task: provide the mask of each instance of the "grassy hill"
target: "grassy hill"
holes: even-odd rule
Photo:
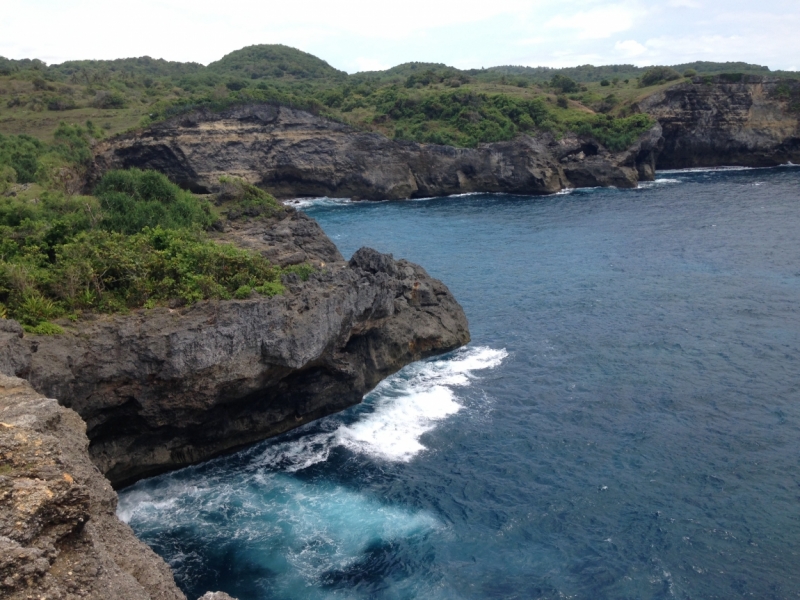
[[[503,66],[486,69],[459,70],[442,64],[411,62],[386,70],[347,75],[317,57],[283,45],[255,45],[238,50],[207,66],[194,63],[180,63],[145,57],[104,61],[73,61],[49,66],[37,59],[11,60],[0,58],[0,133],[25,134],[50,142],[59,123],[84,126],[88,120],[101,134],[111,135],[202,106],[218,109],[241,102],[271,102],[303,108],[366,130],[378,131],[394,138],[466,146],[511,138],[518,133],[548,130],[558,133],[569,131],[593,131],[616,147],[642,128],[640,120],[630,118],[630,104],[657,90],[684,80],[684,73],[712,74],[721,73],[770,74],[769,68],[751,64],[700,62],[674,66],[671,77],[647,80],[652,70],[631,65],[583,66],[561,69]],[[798,77],[798,73],[780,73],[786,76]],[[621,135],[603,134],[613,129]]]

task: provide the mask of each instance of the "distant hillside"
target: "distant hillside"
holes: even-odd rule
[[[342,79],[347,78],[347,73],[337,70],[324,61],[315,56],[284,45],[254,45],[232,52],[221,59],[208,65],[207,71],[222,75],[234,75],[254,80],[258,79],[292,77],[296,79],[321,79],[325,78]]]
[[[648,125],[633,115],[632,105],[653,93],[681,82],[692,74],[774,74],[766,67],[744,63],[697,62],[653,69],[630,65],[582,66],[560,69],[543,67],[501,66],[483,69],[462,70],[439,63],[409,62],[381,71],[346,74],[314,55],[283,45],[255,45],[237,50],[206,66],[144,57],[113,60],[70,61],[52,66],[35,59],[13,60],[0,58],[0,134],[27,134],[49,142],[60,122],[83,126],[90,120],[93,131],[111,135],[202,107],[217,111],[241,103],[263,102],[296,107],[397,139],[462,146],[510,139],[521,132],[589,131],[610,146],[621,147]],[[799,77],[799,73],[778,73],[782,76]]]
[[[599,82],[605,79],[636,79],[644,74],[654,66],[639,67],[629,64],[595,66],[586,64],[574,67],[560,68],[512,66],[500,66],[478,70],[474,69],[465,71],[470,75],[486,80],[495,80],[502,76],[523,78],[535,82],[550,80],[553,76],[559,74],[581,83]],[[774,74],[768,67],[740,62],[716,62],[699,61],[670,66],[679,73],[683,73],[690,69],[702,74],[740,73],[758,75],[765,75]],[[798,73],[784,73],[788,75],[800,76]]]

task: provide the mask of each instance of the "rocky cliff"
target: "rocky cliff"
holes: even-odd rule
[[[32,598],[66,599],[89,598],[95,600],[122,598],[134,600],[178,600],[186,598],[177,588],[167,565],[148,547],[137,539],[132,530],[115,516],[117,497],[110,484],[91,462],[87,450],[89,443],[85,433],[85,425],[76,413],[35,392],[26,380],[0,375],[0,597],[12,600]],[[5,329],[8,334],[14,327],[7,323]]]
[[[789,162],[800,163],[800,81],[756,76],[717,76],[713,77],[696,77],[691,81],[668,88],[639,102],[636,108],[656,118],[662,126],[664,145],[657,158],[657,167],[661,169],[733,165],[757,167],[775,166]]]
[[[297,110],[269,105],[238,106],[219,113],[201,110],[162,122],[142,132],[118,137],[97,146],[94,178],[109,168],[152,168],[167,174],[173,181],[196,191],[215,190],[220,175],[233,173],[279,197],[322,196],[368,199],[393,199],[438,196],[472,192],[501,192],[525,194],[550,194],[569,187],[604,186],[635,187],[639,181],[652,179],[661,131],[658,125],[624,152],[612,153],[593,139],[571,135],[558,139],[548,135],[535,138],[523,135],[510,142],[485,144],[473,149],[395,141],[376,133],[368,133]]]
[[[230,222],[220,237],[261,252],[280,265],[308,261],[318,266],[306,282],[294,274],[285,279],[286,293],[271,298],[259,297],[238,301],[205,302],[182,308],[160,308],[123,315],[90,317],[74,325],[64,320],[65,335],[16,337],[5,332],[6,353],[0,351],[0,362],[8,373],[26,377],[37,390],[75,410],[86,422],[92,460],[116,487],[140,478],[193,463],[279,433],[356,404],[380,381],[410,362],[460,347],[470,339],[464,313],[446,287],[418,266],[368,249],[359,250],[347,263],[313,220],[289,208],[268,219]]]
[[[201,303],[188,307],[160,308],[123,315],[88,317],[76,323],[62,322],[66,335],[28,336],[15,321],[0,319],[0,594],[3,598],[182,599],[167,566],[115,516],[117,498],[113,488],[145,476],[187,465],[279,433],[356,404],[378,382],[410,362],[460,347],[470,339],[465,315],[447,288],[417,265],[362,248],[347,263],[314,221],[288,207],[264,218],[230,220],[216,236],[267,255],[276,264],[312,263],[317,268],[305,282],[296,275],[284,276],[285,293],[276,297]],[[217,592],[203,598],[231,600]]]

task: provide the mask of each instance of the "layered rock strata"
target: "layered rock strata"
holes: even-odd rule
[[[664,145],[657,158],[658,169],[723,166],[732,165],[755,167],[775,166],[791,162],[800,164],[800,81],[758,76],[717,76],[713,77],[694,77],[692,81],[676,85],[646,98],[638,103],[636,109],[650,115],[659,121],[663,129]]]
[[[391,140],[380,134],[365,132],[294,109],[269,105],[238,106],[219,113],[201,110],[160,123],[141,132],[118,137],[97,146],[94,179],[109,169],[134,167],[159,170],[186,188],[202,192],[216,189],[221,175],[234,174],[280,197],[316,196],[347,197],[359,199],[395,199],[437,196],[474,192],[500,192],[524,194],[550,194],[565,188],[595,186],[636,187],[639,180],[652,180],[661,132],[658,124],[624,152],[612,153],[592,138],[568,135],[556,140],[551,134],[535,138],[523,134],[512,141],[487,144],[471,149]]]

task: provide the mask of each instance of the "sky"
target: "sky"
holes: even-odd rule
[[[109,59],[142,56],[208,64],[235,50],[253,44],[280,43],[304,50],[347,72],[384,69],[408,61],[437,62],[465,69],[509,65],[565,67],[583,64],[679,64],[697,60],[750,62],[776,69],[800,70],[800,1],[796,0],[497,0],[301,0],[138,0],[118,3],[107,0],[0,0],[0,55],[9,58],[38,58],[50,64],[76,59]]]

